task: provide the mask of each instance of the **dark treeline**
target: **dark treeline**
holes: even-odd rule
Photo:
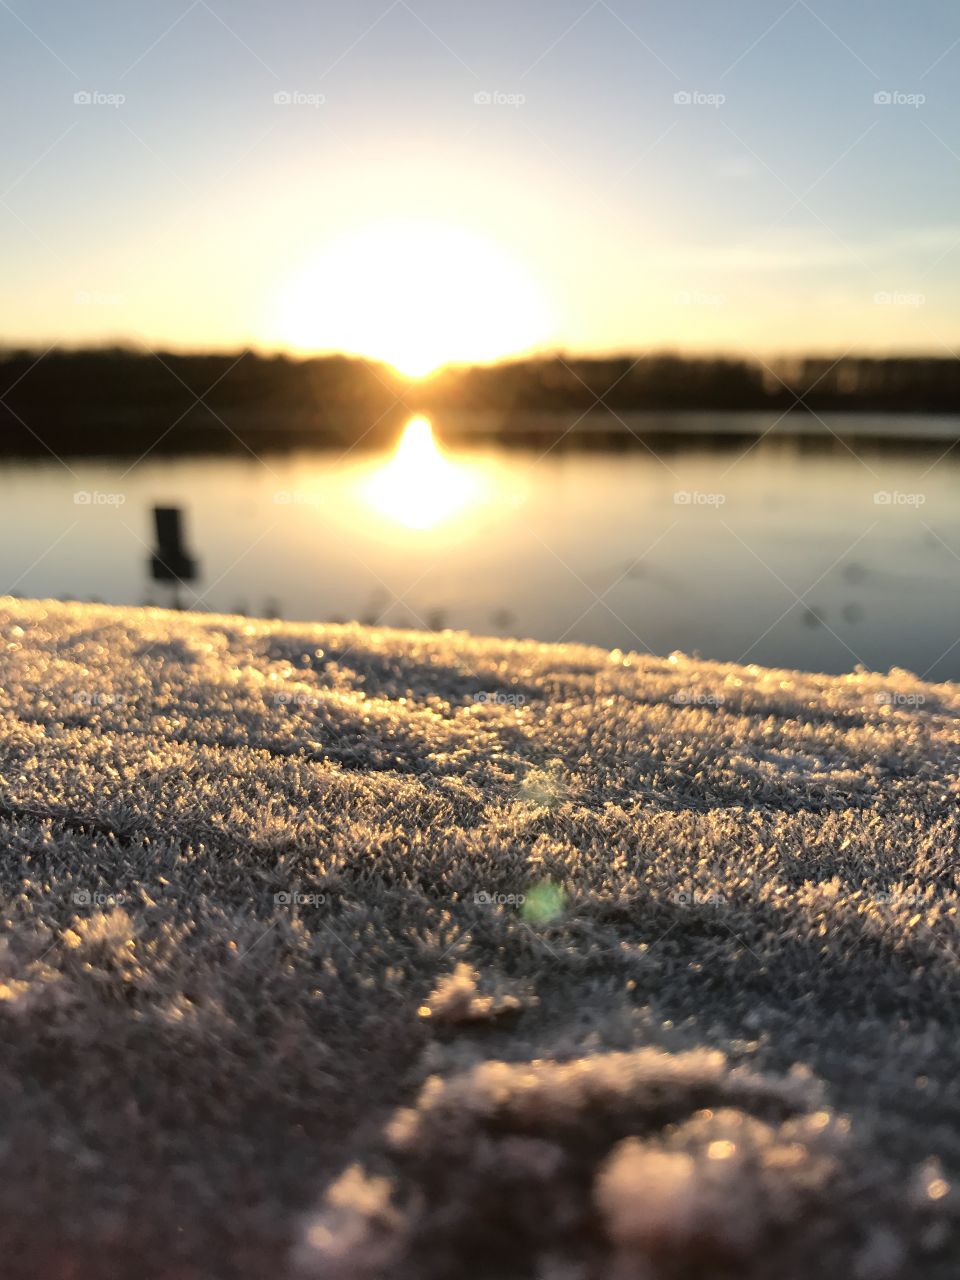
[[[373,424],[393,406],[402,390],[399,378],[387,368],[343,357],[304,360],[246,352],[231,355],[207,354],[142,353],[120,348],[52,352],[39,359],[30,351],[7,352],[0,359],[0,430],[8,446],[100,451],[135,450],[152,446],[164,450],[222,448],[248,437],[280,444],[317,437],[355,437],[359,424]]]
[[[799,400],[813,411],[928,413],[960,413],[960,361],[944,358],[807,358],[775,361],[766,366],[744,359],[687,357],[666,353],[646,357],[588,358],[547,358],[443,371],[426,384],[421,394],[430,408],[468,406],[475,408],[583,411],[598,401],[616,411],[741,411],[791,408]]]
[[[411,411],[446,413],[445,425],[459,413],[474,424],[494,421],[499,439],[509,439],[514,421],[528,437],[538,416],[579,415],[608,419],[605,430],[617,431],[615,413],[701,411],[831,411],[960,414],[960,361],[936,358],[811,358],[784,360],[765,366],[745,359],[688,357],[671,354],[603,359],[545,356],[488,366],[450,367],[421,382],[409,382],[387,366],[339,355],[298,360],[284,355],[148,354],[117,348],[54,352],[9,351],[0,355],[0,447],[18,451],[135,451],[149,447],[170,450],[302,444],[313,441],[378,443],[395,432],[398,420]]]

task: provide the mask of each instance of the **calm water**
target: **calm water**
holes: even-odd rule
[[[960,447],[944,455],[949,443],[893,447],[773,437],[752,446],[695,441],[655,456],[640,446],[620,452],[485,448],[437,452],[425,427],[410,428],[393,454],[320,451],[286,455],[130,460],[4,460],[0,590],[21,595],[168,605],[170,588],[149,579],[153,505],[183,507],[189,548],[201,562],[198,580],[180,591],[187,607],[298,619],[378,621],[398,627],[447,627],[666,653],[677,648],[706,657],[832,671],[900,665],[935,679],[960,679]]]

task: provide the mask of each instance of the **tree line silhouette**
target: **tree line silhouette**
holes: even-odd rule
[[[22,452],[135,452],[149,447],[169,451],[363,442],[374,445],[394,435],[398,421],[411,412],[446,413],[445,424],[462,417],[475,435],[493,422],[497,438],[506,442],[560,429],[546,425],[566,416],[602,426],[606,435],[618,433],[617,417],[626,413],[741,412],[762,411],[960,414],[960,360],[928,357],[804,357],[760,363],[744,358],[696,357],[672,353],[604,358],[546,355],[481,366],[450,366],[422,381],[410,381],[385,364],[339,355],[301,359],[246,351],[232,354],[147,353],[119,347],[41,353],[25,349],[0,352],[0,450]]]

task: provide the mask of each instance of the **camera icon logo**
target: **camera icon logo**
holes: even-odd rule
[[[473,95],[473,100],[476,105],[490,105],[492,102],[492,94],[488,91],[479,91]]]
[[[673,100],[676,105],[690,105],[692,102],[692,94],[688,91],[679,91],[673,94]]]
[[[73,96],[73,102],[77,105],[90,105],[92,101],[92,95],[90,91],[76,91]]]
[[[80,906],[89,906],[92,900],[92,896],[90,890],[79,890],[74,892],[72,899],[74,904]]]
[[[290,892],[282,891],[274,894],[274,901],[276,905],[291,905],[293,901],[293,896]]]
[[[892,95],[890,91],[879,91],[874,94],[873,99],[875,105],[891,105],[892,101]]]

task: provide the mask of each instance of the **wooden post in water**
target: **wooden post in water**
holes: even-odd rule
[[[156,545],[150,561],[152,578],[156,581],[170,583],[173,588],[174,608],[182,609],[179,591],[180,584],[194,580],[197,574],[197,562],[189,553],[184,544],[182,520],[182,510],[177,507],[155,507],[153,511]]]

